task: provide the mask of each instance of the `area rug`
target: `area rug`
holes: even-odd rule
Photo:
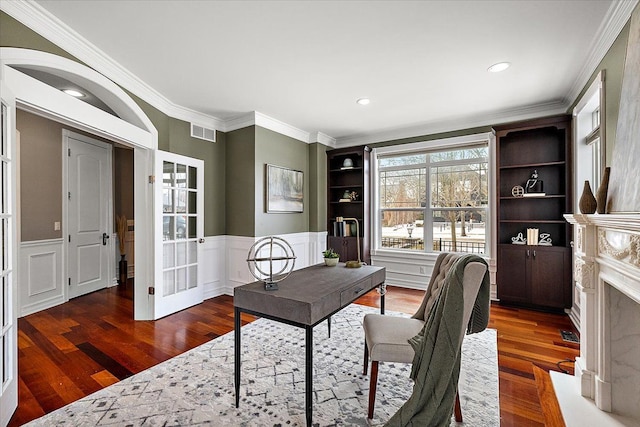
[[[233,332],[218,338],[84,398],[34,421],[29,425],[48,426],[192,426],[200,425],[223,426],[305,426],[304,330],[265,319],[259,319],[242,328],[242,374],[240,407],[235,409],[233,376],[234,372]],[[409,378],[410,364],[385,363],[380,365],[374,420],[366,420],[369,377],[362,375],[363,339],[362,321],[364,314],[378,310],[353,304],[333,316],[331,338],[324,323],[314,328],[314,377],[313,426],[382,426],[410,396],[413,384]],[[498,377],[495,330],[487,330],[481,333],[466,336],[463,345],[462,368],[459,385],[464,425],[479,427],[499,426]]]

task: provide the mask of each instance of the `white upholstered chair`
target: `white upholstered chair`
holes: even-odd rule
[[[417,312],[410,318],[372,314],[366,314],[363,323],[365,334],[364,365],[364,374],[367,374],[369,357],[371,361],[371,370],[368,413],[368,418],[372,420],[374,411],[379,362],[413,363],[414,351],[408,340],[418,334],[421,330],[431,309],[436,301],[444,283],[446,275],[455,261],[461,255],[453,253],[441,253],[436,260],[429,284],[422,302]],[[487,269],[486,265],[479,262],[470,262],[465,268],[463,276],[463,289],[464,307],[461,339],[459,344],[461,347],[465,331],[470,319],[475,301]],[[455,420],[461,423],[462,419],[459,397],[456,393],[455,408]]]

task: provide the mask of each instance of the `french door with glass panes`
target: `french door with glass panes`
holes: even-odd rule
[[[202,243],[204,243],[204,161],[162,151],[156,151],[155,193],[156,213],[156,251],[155,309],[154,318],[159,318],[197,304],[203,301],[202,277],[200,268]]]
[[[16,164],[15,100],[1,81],[0,96],[1,121],[0,136],[0,176],[1,182],[0,205],[0,281],[1,285],[0,298],[0,426],[6,426],[17,406],[18,393],[17,366],[17,346],[16,287],[14,283],[15,272],[14,268],[17,238],[16,233],[15,214]]]

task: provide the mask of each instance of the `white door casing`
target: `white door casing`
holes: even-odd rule
[[[15,278],[17,273],[16,269],[17,263],[15,255],[17,250],[16,228],[16,168],[15,157],[16,153],[15,108],[15,100],[4,83],[0,82],[1,133],[0,140],[0,174],[1,178],[0,209],[0,280],[1,286],[0,293],[0,426],[6,426],[17,407],[18,393],[17,364],[17,304],[16,299],[17,291]]]
[[[156,239],[155,258],[154,318],[157,319],[202,302],[204,293],[203,288],[202,271],[200,267],[204,237],[204,161],[162,151],[157,151],[155,161],[155,235]]]
[[[66,213],[65,230],[68,237],[66,242],[68,289],[68,297],[72,298],[105,288],[113,282],[112,266],[112,244],[109,237],[112,233],[112,146],[97,140],[65,130],[63,134],[63,158],[66,163],[66,191],[63,195],[63,207],[66,203]]]
[[[137,219],[135,257],[137,261],[134,304],[134,319],[139,320],[149,320],[153,318],[153,299],[148,297],[147,288],[153,284],[155,271],[154,260],[154,228],[152,219],[154,215],[153,186],[147,182],[154,169],[154,152],[157,148],[158,133],[153,124],[136,102],[123,90],[110,80],[94,70],[75,61],[55,55],[31,49],[0,47],[0,79],[4,84],[2,91],[3,96],[11,91],[15,97],[15,104],[21,108],[113,141],[126,146],[134,148],[134,212]],[[109,114],[20,72],[11,66],[35,67],[80,83],[81,86],[91,87],[94,94],[105,100],[118,117]],[[12,124],[11,133],[16,128]]]

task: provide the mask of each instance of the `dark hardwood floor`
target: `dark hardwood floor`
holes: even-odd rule
[[[133,321],[132,301],[114,287],[74,299],[65,304],[19,319],[18,345],[19,373],[19,406],[9,425],[18,426],[114,383],[233,330],[233,299],[229,295],[210,299],[201,304],[157,321]],[[559,330],[575,330],[567,316],[503,307],[494,303],[491,309],[490,327],[498,330],[499,375],[501,426],[544,426],[545,420],[540,400],[536,383],[536,371],[560,370],[556,363],[565,359],[573,359],[580,354],[578,345],[563,342]],[[385,305],[388,310],[414,313],[420,302],[424,292],[393,287],[389,287]],[[377,307],[379,299],[376,293],[359,298],[358,303]],[[243,325],[255,319],[251,316],[243,315]],[[567,363],[560,366],[572,372],[573,364]]]

